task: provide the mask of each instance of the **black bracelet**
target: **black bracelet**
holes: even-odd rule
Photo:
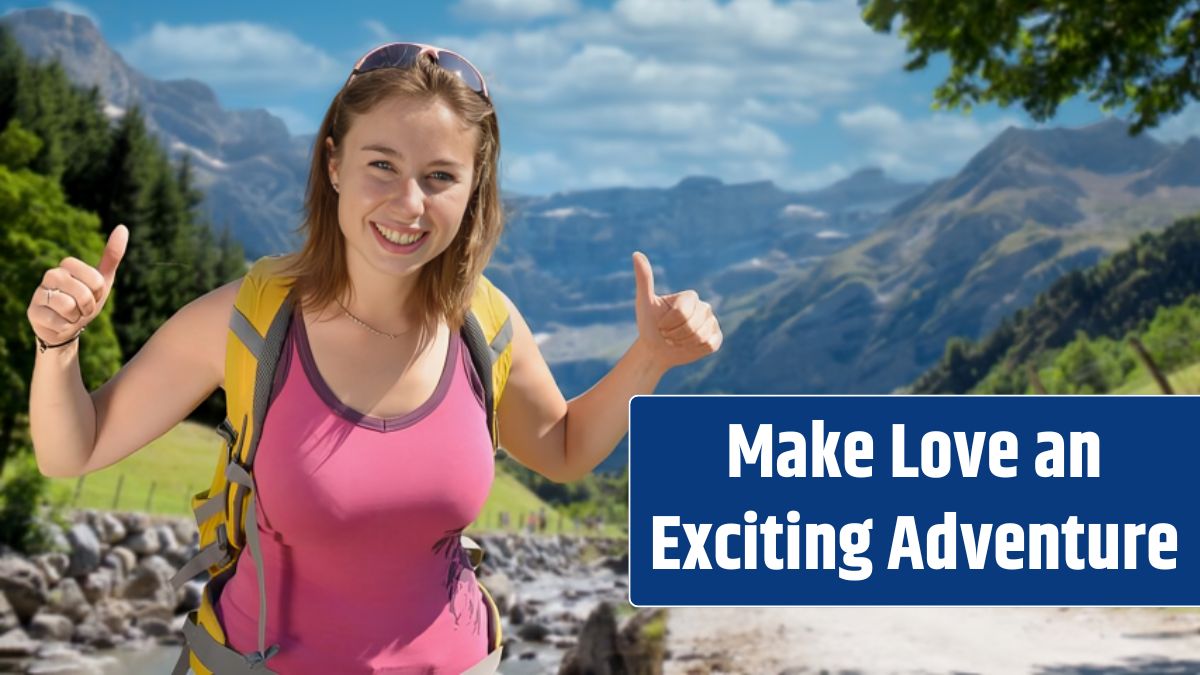
[[[47,343],[35,333],[35,339],[38,345],[39,353],[43,353],[48,349],[58,348],[74,342],[84,332],[85,328],[81,327],[78,333],[70,339],[60,343],[51,345]]]

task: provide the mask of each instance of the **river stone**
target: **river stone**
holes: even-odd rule
[[[161,557],[154,555],[143,559],[134,569],[119,595],[127,599],[151,600],[168,608],[173,608],[177,605],[178,599],[170,581],[175,571],[167,561]]]
[[[181,614],[189,612],[199,608],[204,586],[204,582],[195,581],[191,581],[184,584],[180,591],[181,598],[179,603],[175,609],[176,613]]]
[[[114,589],[115,578],[112,570],[108,568],[101,568],[87,575],[82,585],[82,589],[86,599],[93,605],[100,601],[111,597]]]
[[[148,529],[128,536],[121,544],[140,556],[157,554],[162,549],[162,544],[159,531],[156,529]]]
[[[110,513],[104,513],[99,516],[96,521],[97,532],[101,540],[108,544],[115,544],[126,538],[128,533],[125,527],[122,523],[119,518]]]
[[[483,584],[494,600],[498,610],[501,614],[505,614],[516,601],[514,586],[510,578],[502,572],[496,571],[481,580]]]
[[[534,622],[527,622],[520,626],[517,632],[518,636],[523,640],[533,642],[541,642],[545,640],[550,633],[549,628],[542,623]]]
[[[146,636],[154,638],[160,638],[168,636],[173,632],[168,622],[160,618],[150,617],[145,619],[139,620],[138,626]]]
[[[40,569],[32,563],[15,555],[0,557],[0,589],[21,621],[28,621],[47,600],[47,583]]]
[[[20,628],[15,628],[0,635],[0,657],[20,657],[31,656],[37,652],[39,643],[29,638],[25,631]]]
[[[94,614],[83,622],[75,626],[73,637],[74,641],[96,648],[103,649],[111,648],[117,644],[117,640],[109,629],[100,620],[100,619]]]
[[[4,633],[12,629],[20,626],[20,621],[4,593],[0,591],[0,634]]]
[[[108,555],[118,558],[121,562],[122,573],[127,577],[137,564],[138,556],[131,550],[123,546],[118,545],[113,547]]]
[[[180,545],[179,541],[170,525],[164,524],[156,528],[159,536],[160,544],[160,551],[172,551],[178,549]]]
[[[154,618],[161,619],[168,622],[173,618],[174,614],[171,607],[161,605],[149,600],[133,600],[129,602],[133,608],[133,615],[136,619],[139,626],[143,619]]]
[[[73,632],[73,623],[70,618],[62,615],[41,611],[31,619],[28,629],[28,633],[31,638],[39,640],[69,641]]]
[[[122,519],[129,537],[130,536],[143,532],[151,526],[150,518],[146,514],[138,513],[124,513]]]
[[[92,528],[85,523],[76,523],[69,528],[66,534],[67,538],[71,545],[71,550],[69,555],[70,561],[66,575],[74,577],[82,577],[98,569],[101,559],[100,542]]]
[[[48,593],[48,608],[55,613],[66,616],[77,622],[83,620],[92,611],[84,594],[77,581],[73,578],[67,577]]]
[[[513,625],[520,625],[525,621],[526,615],[522,604],[518,603],[514,603],[508,613],[509,623]]]
[[[108,598],[96,603],[94,607],[95,618],[111,632],[119,634],[125,632],[131,624],[131,619],[133,612],[133,607],[127,600]]]
[[[627,672],[624,668],[624,660],[620,653],[618,644],[616,619],[612,606],[606,602],[601,602],[589,615],[574,648],[564,654],[558,675],[614,675]]]

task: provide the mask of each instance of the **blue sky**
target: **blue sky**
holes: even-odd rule
[[[374,45],[393,40],[428,42],[459,51],[481,68],[492,87],[502,129],[501,185],[509,191],[531,194],[610,186],[670,186],[686,175],[712,175],[730,183],[769,179],[790,190],[821,187],[866,166],[878,166],[899,179],[927,180],[951,174],[1007,125],[1035,126],[1020,109],[979,108],[969,115],[931,110],[931,93],[946,71],[945,61],[935,61],[925,72],[905,73],[903,44],[898,37],[873,33],[860,21],[856,0],[613,0],[456,0],[452,2],[324,3],[210,1],[183,3],[89,0],[48,4],[94,18],[107,41],[134,67],[157,79],[191,77],[212,85],[225,108],[265,108],[282,117],[294,133],[311,133],[357,57]],[[1064,106],[1051,126],[1082,126],[1103,118],[1099,107],[1078,99]],[[1200,112],[1190,107],[1155,133],[1173,141],[1200,128]],[[8,10],[47,3],[9,3]]]

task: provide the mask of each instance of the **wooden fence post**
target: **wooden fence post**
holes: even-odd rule
[[[1172,395],[1174,392],[1168,380],[1153,360],[1151,356],[1137,337],[1129,337],[1128,342],[1142,363],[1150,373],[1164,394]]]

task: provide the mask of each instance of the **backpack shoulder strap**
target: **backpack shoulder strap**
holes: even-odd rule
[[[512,356],[512,326],[507,304],[498,289],[485,277],[481,275],[475,286],[471,307],[462,331],[474,365],[485,390],[485,406],[494,449],[499,447],[499,433],[497,412],[511,366]]]

